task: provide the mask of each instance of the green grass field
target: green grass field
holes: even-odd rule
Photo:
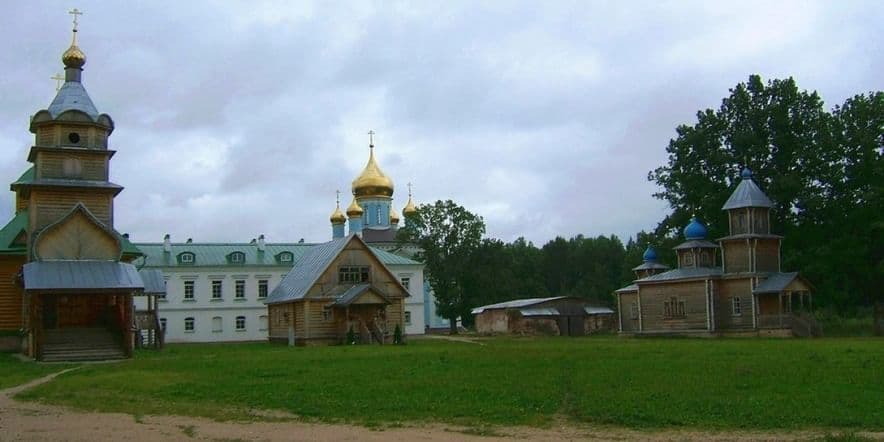
[[[689,339],[548,338],[487,340],[485,346],[465,343],[414,340],[407,346],[350,346],[299,348],[253,344],[176,345],[159,352],[141,351],[134,360],[113,364],[88,365],[20,395],[22,399],[62,404],[85,409],[143,414],[168,414],[204,416],[220,419],[256,419],[251,410],[282,410],[312,420],[378,425],[400,422],[442,422],[476,426],[511,425],[547,426],[558,420],[635,428],[772,429],[828,428],[881,430],[884,426],[884,339],[763,340],[759,339],[707,340]]]
[[[34,379],[69,368],[67,365],[51,364],[38,364],[20,359],[17,355],[10,353],[4,353],[0,352],[0,389],[5,389],[14,386],[22,384]]]

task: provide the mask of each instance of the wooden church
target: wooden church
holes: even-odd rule
[[[81,81],[86,56],[77,46],[76,14],[72,42],[62,57],[65,69],[64,83],[48,108],[38,111],[30,120],[30,131],[35,136],[27,160],[33,165],[10,186],[15,195],[15,215],[0,231],[0,330],[5,347],[18,347],[27,355],[39,360],[75,360],[121,358],[131,356],[134,342],[132,327],[134,323],[133,296],[144,294],[144,285],[138,270],[129,262],[141,255],[138,249],[114,230],[114,199],[124,188],[109,181],[109,165],[115,151],[108,148],[108,140],[114,129],[114,122],[108,115],[98,112]]]
[[[712,335],[733,334],[799,336],[820,335],[820,331],[813,318],[804,313],[812,306],[812,285],[796,272],[781,272],[781,237],[770,232],[770,210],[774,205],[755,182],[751,171],[747,168],[741,172],[741,181],[722,208],[728,213],[729,235],[712,242],[706,239],[707,228],[695,217],[684,230],[685,242],[675,247],[678,258],[678,268],[671,269],[657,262],[656,251],[650,246],[644,255],[644,262],[633,269],[637,279],[630,285],[615,291],[619,320],[619,331],[624,334],[675,334]]]

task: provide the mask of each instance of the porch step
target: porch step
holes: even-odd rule
[[[84,328],[82,329],[67,329],[47,330],[44,337],[42,356],[42,361],[77,361],[123,359],[127,357],[118,337],[113,333],[101,328]]]

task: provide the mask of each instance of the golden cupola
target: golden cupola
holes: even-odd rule
[[[406,205],[403,209],[403,214],[407,217],[413,215],[417,213],[417,209],[412,199],[411,183],[408,183],[408,200]]]
[[[346,218],[340,207],[339,200],[337,201],[336,207],[330,217],[330,222],[333,224],[342,224],[346,222]]]
[[[76,8],[70,12],[74,17],[74,25],[71,46],[63,53],[62,58],[63,64],[68,68],[82,68],[86,62],[86,57],[84,53],[77,45],[77,16],[82,14]]]
[[[382,172],[375,159],[374,154],[374,147],[372,143],[370,146],[370,156],[367,164],[362,172],[352,183],[352,188],[353,194],[357,197],[392,197],[394,190],[393,181]]]
[[[394,225],[398,224],[400,220],[400,216],[395,209],[396,208],[390,207],[390,222],[393,226]]]
[[[354,198],[349,206],[346,211],[347,216],[351,218],[356,217],[361,217],[364,212],[362,208],[357,202],[355,198]]]

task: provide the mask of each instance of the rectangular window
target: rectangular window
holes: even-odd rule
[[[244,316],[237,316],[236,319],[236,330],[239,331],[245,331],[246,329],[246,317]]]
[[[411,312],[407,311],[405,313],[405,324],[407,325],[411,325],[412,323],[412,317]]]
[[[742,314],[741,305],[741,298],[739,297],[733,297],[731,298],[732,310],[732,315],[736,316],[740,316]]]
[[[214,300],[218,300],[222,299],[222,281],[220,280],[213,280],[212,283],[212,299]]]
[[[235,283],[235,298],[238,299],[244,299],[245,297],[245,281],[243,280],[236,280]]]
[[[195,328],[195,322],[193,317],[186,317],[184,321],[184,328],[185,332],[194,332]]]
[[[682,318],[686,316],[685,301],[681,301],[676,297],[671,297],[668,301],[664,301],[664,318]]]
[[[339,268],[339,283],[345,283],[355,284],[367,282],[369,281],[369,266],[343,266]]]
[[[160,326],[163,331],[165,331],[166,330],[167,320],[166,318],[160,318]]]
[[[194,289],[195,281],[184,281],[184,300],[194,300]]]
[[[266,298],[268,294],[268,280],[259,280],[258,283],[258,298]]]
[[[222,332],[223,330],[223,322],[222,317],[218,316],[212,318],[212,331],[216,333]]]
[[[634,302],[631,303],[631,319],[639,319],[639,314],[638,303],[634,301]]]
[[[400,280],[401,283],[404,288],[408,291],[410,291],[410,277],[401,277]]]
[[[324,308],[323,311],[322,316],[323,314],[323,320],[328,321],[332,319],[332,310],[329,308]]]

